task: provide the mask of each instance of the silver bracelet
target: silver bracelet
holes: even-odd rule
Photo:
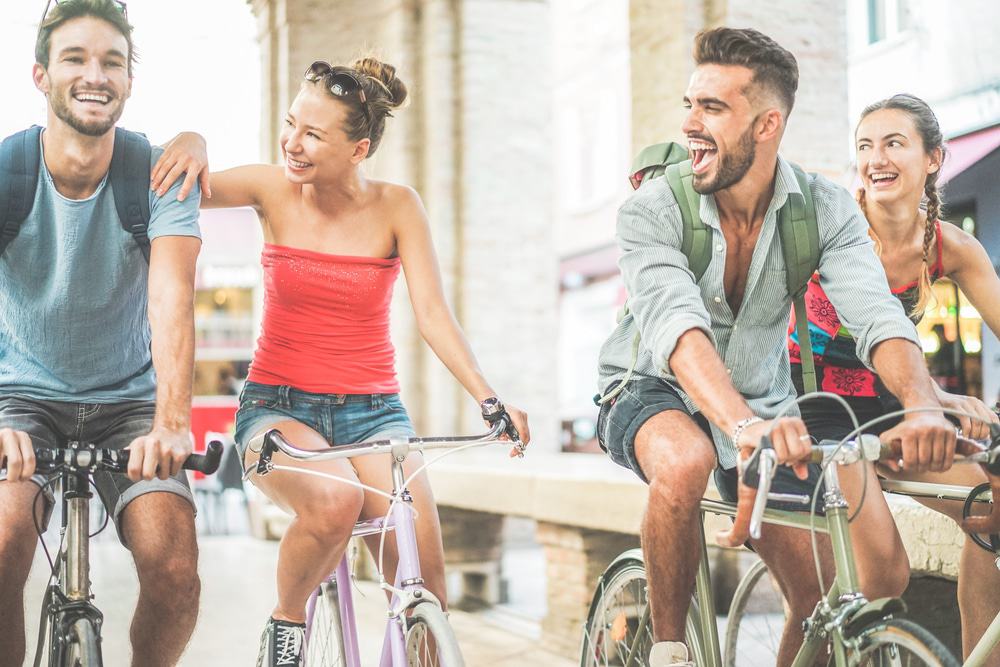
[[[734,427],[732,435],[732,440],[734,447],[739,447],[739,439],[742,434],[742,432],[752,425],[764,421],[763,419],[757,416],[753,416],[740,420]]]

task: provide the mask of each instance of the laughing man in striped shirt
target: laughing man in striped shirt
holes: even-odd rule
[[[777,154],[799,80],[795,56],[758,31],[721,28],[700,33],[695,44],[696,67],[683,102],[689,110],[682,129],[691,149],[694,189],[701,194],[700,215],[712,234],[713,258],[697,283],[681,250],[682,223],[680,210],[665,179],[653,179],[641,187],[620,209],[616,236],[623,252],[620,265],[629,296],[630,311],[603,347],[600,356],[600,389],[605,396],[621,383],[633,362],[633,340],[637,331],[642,337],[634,371],[619,394],[602,406],[598,426],[599,439],[614,461],[631,469],[649,484],[649,501],[641,532],[647,566],[654,639],[649,666],[690,665],[683,639],[687,609],[692,594],[699,555],[699,502],[712,472],[722,497],[735,501],[737,448],[753,448],[768,431],[780,461],[791,464],[804,458],[810,445],[804,422],[796,416],[774,419],[794,398],[785,339],[791,304],[775,217],[789,193],[801,192],[790,165]],[[858,207],[847,191],[818,176],[808,177],[819,224],[821,284],[857,343],[858,356],[876,371],[905,407],[939,407],[914,327],[889,289]],[[777,663],[789,664],[802,640],[800,620],[810,614],[820,596],[806,533],[770,525],[754,546],[780,583],[791,608]],[[940,413],[914,413],[882,437],[900,442],[904,463],[912,470],[944,470],[952,464],[956,431]],[[811,493],[819,473],[799,463],[780,467],[772,491]],[[844,474],[845,491],[860,490],[862,477]]]

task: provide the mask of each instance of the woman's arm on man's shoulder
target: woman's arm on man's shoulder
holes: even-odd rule
[[[199,180],[204,194],[201,202],[201,208],[225,208],[245,206],[260,207],[262,198],[276,178],[283,178],[281,167],[261,164],[241,166],[210,174],[205,138],[194,132],[182,132],[164,145],[164,151],[151,171],[151,188],[162,196],[184,174],[185,181],[177,199],[183,200],[195,182]]]

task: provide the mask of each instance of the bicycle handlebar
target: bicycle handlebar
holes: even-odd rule
[[[71,442],[64,447],[40,447],[35,449],[36,469],[39,473],[45,474],[57,472],[66,469],[79,472],[97,472],[98,470],[121,473],[126,472],[131,452],[126,449],[114,449],[100,448],[91,443]],[[190,454],[181,467],[208,475],[215,473],[219,467],[223,451],[223,442],[214,440],[209,443],[205,454]]]
[[[383,453],[389,453],[404,457],[412,451],[420,451],[452,448],[468,444],[487,444],[503,442],[499,437],[509,432],[511,425],[509,417],[505,413],[496,419],[487,433],[475,436],[424,437],[397,438],[341,445],[329,450],[308,450],[300,449],[289,443],[277,429],[272,429],[248,441],[248,449],[261,452],[255,471],[259,474],[265,474],[271,470],[271,460],[274,453],[279,451],[297,460],[322,461],[355,457]]]
[[[770,493],[771,485],[779,464],[769,438],[765,436],[746,461],[739,464],[741,472],[737,495],[737,510],[732,530],[717,535],[717,542],[723,546],[740,546],[747,538],[760,539],[763,517],[768,500],[797,502],[805,505],[811,501],[811,497],[797,494]],[[876,461],[898,457],[898,449],[879,440],[877,436],[864,434],[855,439],[846,441],[825,440],[813,445],[809,463],[845,465],[861,460]],[[1000,430],[991,424],[991,441],[989,447],[984,447],[980,442],[959,436],[957,440],[956,452],[964,457],[953,460],[955,464],[979,463],[987,473],[994,500],[1000,501]],[[1000,511],[988,515],[967,517],[962,524],[967,533],[1000,534]]]

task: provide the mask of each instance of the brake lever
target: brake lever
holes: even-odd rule
[[[750,537],[755,540],[760,538],[762,529],[763,515],[766,508],[771,485],[776,464],[776,457],[773,449],[759,447],[757,483],[757,493],[751,515],[749,530]]]

